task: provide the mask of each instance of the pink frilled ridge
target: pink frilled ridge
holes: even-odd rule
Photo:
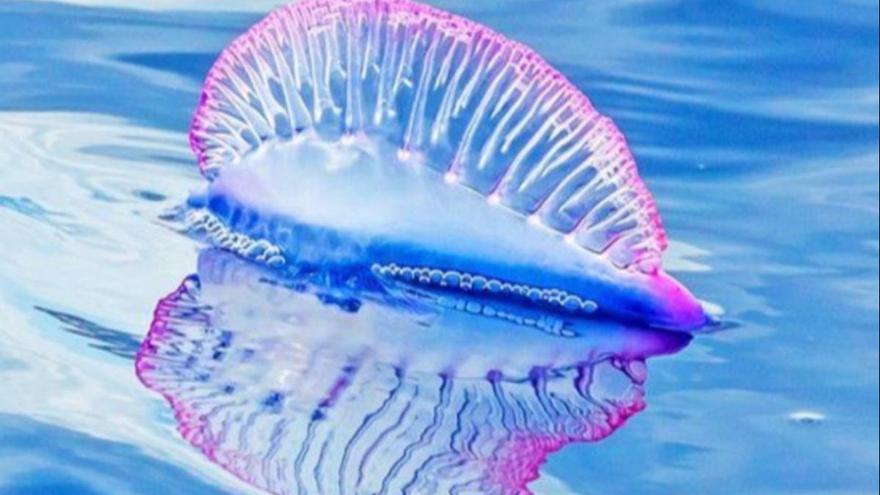
[[[261,80],[264,87],[245,91],[244,95],[266,95],[268,85],[258,73],[261,66],[270,72],[272,64],[255,55],[261,49],[272,49],[278,55],[280,43],[291,44],[303,33],[328,27],[354,15],[381,16],[385,21],[424,31],[428,30],[461,40],[494,44],[493,50],[508,50],[513,54],[508,62],[529,70],[531,76],[555,92],[553,102],[562,101],[568,127],[588,121],[592,129],[583,136],[584,147],[596,152],[599,172],[616,188],[625,191],[621,206],[627,209],[626,215],[636,221],[636,226],[623,235],[609,231],[594,247],[584,246],[595,252],[605,254],[619,267],[628,267],[649,275],[660,271],[662,251],[667,247],[667,238],[653,198],[638,174],[636,164],[623,135],[610,119],[597,112],[586,95],[530,48],[466,18],[409,0],[301,0],[275,10],[225,48],[208,74],[192,122],[189,139],[203,175],[210,179],[212,172],[246,154],[272,135],[272,119],[250,127],[256,131],[244,138],[231,130],[222,137],[216,137],[218,125],[230,122],[230,115],[242,109],[230,109],[230,96],[242,81]],[[255,108],[251,107],[244,112],[250,116]],[[589,241],[574,240],[583,246]],[[242,118],[252,123],[260,119]],[[571,233],[581,225],[577,222]],[[409,144],[401,143],[402,150]]]

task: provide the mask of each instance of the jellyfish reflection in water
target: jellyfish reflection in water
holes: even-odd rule
[[[178,289],[159,301],[152,326],[137,355],[137,373],[146,386],[162,394],[173,407],[182,436],[214,462],[254,486],[276,494],[356,494],[524,493],[548,455],[569,443],[601,440],[621,426],[627,418],[644,408],[645,358],[678,350],[689,341],[688,335],[627,328],[620,324],[527,308],[450,292],[413,287],[352,274],[319,272],[282,275],[224,252],[209,249],[200,254],[197,274],[186,277]]]

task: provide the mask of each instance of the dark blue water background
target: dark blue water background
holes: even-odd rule
[[[457,0],[432,3],[488,25],[535,48],[585,92],[627,135],[645,179],[657,198],[672,244],[666,256],[667,267],[724,318],[728,330],[699,337],[681,353],[651,360],[647,409],[602,443],[572,445],[551,457],[534,489],[539,493],[652,493],[865,494],[878,492],[878,5],[876,0],[683,2],[504,1],[476,2]],[[165,402],[141,386],[132,372],[132,356],[146,331],[155,302],[194,269],[194,241],[171,231],[156,219],[200,181],[185,137],[201,81],[220,49],[264,14],[271,2],[220,2],[222,10],[194,0],[139,2],[82,1],[69,4],[5,0],[0,11],[0,494],[248,493],[251,489],[203,458],[178,437]]]

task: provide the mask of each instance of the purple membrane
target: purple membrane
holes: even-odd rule
[[[452,493],[529,494],[527,484],[537,478],[546,456],[573,442],[595,442],[608,436],[644,407],[645,359],[679,350],[691,339],[687,334],[637,329],[572,314],[548,312],[498,299],[377,278],[358,271],[301,271],[292,276],[214,248],[200,253],[198,271],[158,303],[150,330],[137,353],[137,374],[147,387],[163,395],[173,408],[181,435],[211,460],[248,483],[274,494],[403,494]]]
[[[597,112],[584,94],[530,49],[469,20],[407,0],[303,0],[273,12],[225,49],[207,76],[189,138],[208,186],[190,200],[211,230],[215,244],[274,266],[340,267],[404,281],[403,268],[426,271],[429,276],[411,278],[416,284],[438,272],[447,289],[468,292],[458,281],[485,279],[486,295],[554,309],[603,316],[677,330],[695,330],[707,321],[697,300],[660,267],[666,238],[654,201],[641,179],[624,137],[610,119]]]

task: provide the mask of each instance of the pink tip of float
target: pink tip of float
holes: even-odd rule
[[[648,292],[652,302],[648,310],[654,313],[653,326],[664,329],[690,331],[697,330],[704,326],[708,323],[708,319],[700,303],[685,286],[664,271],[660,270],[649,276]]]

